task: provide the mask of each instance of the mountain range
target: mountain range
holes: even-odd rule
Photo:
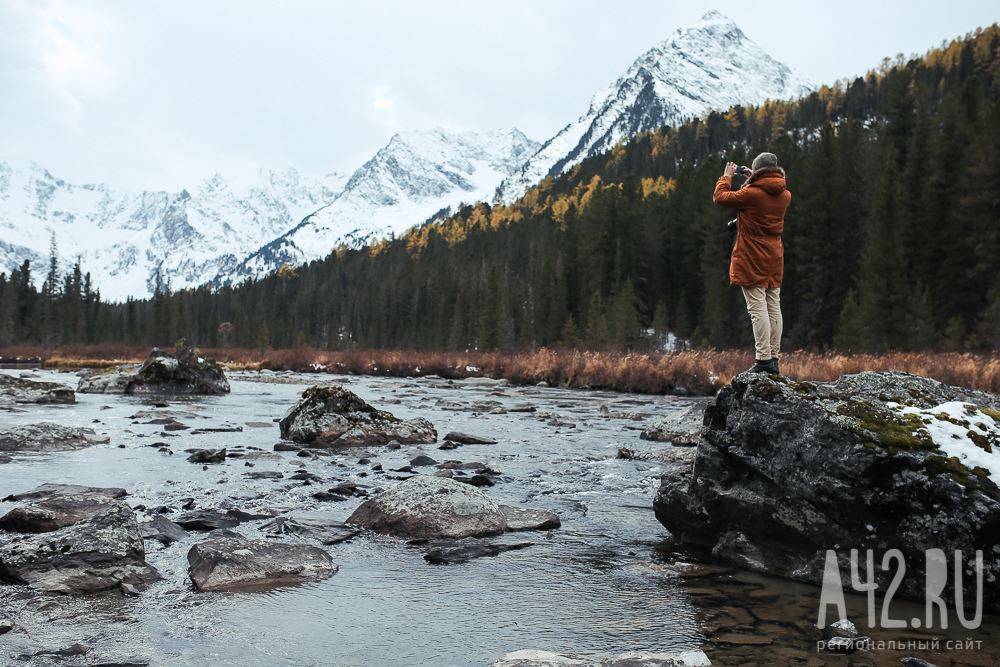
[[[717,11],[710,11],[691,27],[677,29],[671,37],[650,49],[635,60],[626,73],[605,89],[594,95],[587,111],[552,137],[510,177],[499,186],[495,198],[502,203],[511,203],[546,176],[558,176],[588,157],[608,150],[618,143],[641,132],[678,124],[685,120],[739,104],[756,104],[768,99],[791,99],[805,95],[812,86],[746,36],[734,22]]]
[[[291,169],[284,171],[259,171],[250,186],[240,188],[230,185],[219,173],[190,190],[125,192],[103,184],[72,184],[35,164],[16,166],[0,161],[0,264],[5,270],[28,259],[39,268],[47,262],[50,240],[54,238],[63,270],[78,257],[84,270],[90,272],[104,299],[117,300],[151,294],[158,274],[162,282],[178,288],[202,284],[232,270],[243,258],[340,193],[346,179],[338,173],[310,179]]]
[[[499,184],[541,146],[516,129],[479,133],[450,133],[440,128],[397,134],[368,161],[353,174],[341,191],[326,205],[307,216],[300,223],[247,257],[231,274],[219,277],[218,283],[265,275],[285,264],[296,265],[326,256],[335,243],[358,247],[399,233],[463,202],[471,203],[489,198]]]
[[[483,132],[451,132],[440,128],[399,132],[348,178],[341,174],[305,175],[295,170],[259,171],[249,185],[236,186],[218,174],[188,190],[127,192],[102,184],[71,184],[35,164],[17,165],[0,162],[0,271],[26,260],[45,262],[53,235],[63,264],[79,259],[107,300],[150,295],[158,278],[175,289],[210,283],[218,286],[268,274],[286,264],[296,265],[324,257],[342,243],[356,247],[396,234],[465,203],[490,200],[509,203],[542,178],[562,174],[584,158],[605,151],[637,133],[738,104],[757,103],[768,98],[793,98],[808,92],[809,84],[750,40],[730,18],[712,11],[640,56],[619,79],[593,97],[587,112],[540,145],[515,128]]]

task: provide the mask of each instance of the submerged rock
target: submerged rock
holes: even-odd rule
[[[493,667],[706,667],[712,664],[708,657],[703,651],[694,650],[671,653],[636,652],[592,654],[577,656],[537,650],[521,650],[508,653],[493,663]]]
[[[488,438],[460,432],[449,432],[444,439],[454,443],[467,445],[480,444],[497,444],[496,440]]]
[[[508,505],[501,505],[501,510],[507,519],[507,530],[512,531],[549,530],[561,527],[561,522],[557,514],[548,510],[520,508]]]
[[[193,546],[188,553],[189,575],[198,591],[256,591],[285,586],[291,586],[327,578],[336,573],[339,569],[325,551],[314,546],[253,540],[231,531],[219,531],[205,541]]]
[[[230,387],[222,368],[215,362],[200,357],[190,348],[177,348],[173,354],[154,347],[147,359],[139,367],[127,366],[93,372],[81,378],[77,391],[81,393],[161,394],[188,394],[211,395],[230,393]]]
[[[348,540],[361,532],[359,528],[325,518],[321,518],[294,516],[279,516],[260,527],[268,536],[291,535],[315,539],[326,545],[333,545]]]
[[[404,444],[427,444],[436,442],[437,434],[432,424],[424,418],[402,420],[387,412],[376,409],[345,388],[338,385],[312,386],[304,392],[301,399],[279,422],[282,438],[314,447],[328,447],[387,444],[394,441]]]
[[[128,493],[124,488],[108,487],[93,487],[80,485],[47,483],[41,485],[30,491],[17,494],[12,494],[0,499],[4,502],[15,502],[34,499],[49,498],[55,496],[68,496],[76,494],[87,495],[101,495],[114,499],[126,497]]]
[[[148,522],[139,525],[141,535],[145,539],[152,539],[166,545],[185,539],[189,534],[186,530],[176,523],[159,514]]]
[[[444,477],[420,475],[410,478],[383,492],[362,504],[348,519],[348,523],[359,525],[374,531],[409,538],[458,538],[494,535],[511,530],[523,530],[553,527],[553,518],[558,526],[558,517],[540,510],[526,510],[500,505],[476,487]]]
[[[693,466],[682,466],[664,476],[654,503],[657,517],[679,542],[711,549],[714,556],[742,567],[819,584],[822,580],[826,550],[837,549],[844,581],[849,581],[849,549],[873,549],[878,559],[889,549],[901,549],[908,569],[900,594],[924,599],[925,548],[944,548],[951,568],[956,548],[969,560],[978,548],[984,553],[984,597],[987,609],[1000,610],[1000,451],[996,444],[1000,435],[1000,396],[958,388],[909,374],[865,372],[822,384],[795,382],[780,377],[746,373],[737,376],[705,411],[706,432],[697,449]],[[975,600],[976,577],[965,577],[966,600]],[[885,588],[893,571],[876,568],[876,583]]]
[[[193,451],[187,459],[188,462],[199,463],[224,463],[227,455],[226,447],[217,450],[207,449],[198,449]]]
[[[14,404],[72,404],[76,402],[74,389],[58,383],[31,380],[0,373],[0,406]]]
[[[46,485],[31,492],[12,497],[24,502],[0,518],[0,579],[10,582],[25,584],[39,590],[72,594],[92,593],[117,588],[141,589],[159,576],[146,562],[143,542],[133,510],[119,499],[122,489],[105,489],[64,485]]]
[[[182,528],[189,531],[209,531],[218,529],[235,527],[240,523],[240,519],[232,514],[209,509],[187,511],[173,518],[173,522]]]
[[[48,452],[69,451],[110,442],[110,437],[100,434],[90,428],[67,426],[49,422],[42,422],[35,424],[26,424],[0,430],[0,452]]]
[[[467,544],[462,544],[454,546],[432,548],[425,554],[424,559],[432,564],[460,564],[478,558],[495,556],[508,551],[524,549],[535,544],[531,542],[505,543],[492,543],[475,542]]]

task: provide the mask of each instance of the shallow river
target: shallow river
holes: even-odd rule
[[[654,453],[671,447],[639,439],[640,430],[654,418],[696,419],[704,400],[534,387],[512,387],[503,382],[233,373],[231,395],[169,401],[167,408],[152,406],[157,399],[79,394],[75,406],[25,406],[22,412],[0,412],[2,425],[47,421],[90,427],[111,437],[111,443],[65,453],[19,456],[0,468],[0,497],[50,482],[126,487],[132,506],[173,505],[193,497],[196,507],[320,514],[343,521],[361,501],[317,502],[310,495],[345,479],[376,488],[406,474],[393,472],[421,452],[438,460],[483,461],[502,473],[488,494],[508,504],[549,509],[561,515],[561,529],[499,537],[501,541],[532,541],[528,548],[458,565],[430,565],[421,547],[386,537],[362,535],[328,549],[341,571],[325,581],[266,593],[194,593],[186,574],[186,552],[204,533],[167,547],[147,540],[147,559],[165,577],[139,597],[72,598],[31,594],[22,587],[0,585],[0,616],[13,616],[20,629],[0,637],[0,664],[86,664],[131,660],[159,665],[340,665],[489,664],[508,651],[531,648],[569,653],[704,650],[715,664],[849,664],[843,657],[815,654],[817,589],[714,566],[698,566],[671,549],[666,532],[653,516],[651,502],[667,462],[617,459],[619,446]],[[495,438],[499,443],[439,451],[436,445],[352,449],[313,459],[271,450],[280,437],[276,423],[307,385],[339,381],[373,404],[402,417],[426,416],[442,434],[454,430]],[[985,641],[978,651],[946,653],[938,664],[996,664],[998,622],[990,617],[981,630],[948,635]],[[250,455],[206,467],[186,462],[185,448],[243,447]],[[141,423],[169,415],[193,428],[242,427],[238,432],[163,432],[161,425]],[[59,659],[34,654],[78,644],[91,648],[85,656]],[[878,664],[899,664],[900,655],[934,656],[932,651],[877,652]],[[28,376],[76,385],[76,375],[34,370]],[[286,478],[301,468],[325,480],[309,486]],[[250,471],[283,471],[285,479],[248,480],[243,474]],[[243,524],[236,530],[260,538],[258,522]],[[491,412],[529,403],[536,412]],[[884,638],[931,638],[907,631]],[[173,454],[162,452],[153,443],[166,443]],[[862,609],[863,600],[851,600],[852,611]]]

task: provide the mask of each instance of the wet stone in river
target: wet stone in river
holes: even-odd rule
[[[0,576],[10,582],[24,584],[39,590],[71,594],[95,593],[128,585],[137,591],[159,577],[158,572],[146,563],[143,542],[133,510],[120,499],[123,490],[61,485],[46,485],[30,492],[9,497],[22,503],[0,518]]]
[[[437,434],[432,424],[424,418],[402,420],[387,412],[376,409],[345,388],[337,385],[312,386],[304,392],[301,399],[279,423],[282,437],[303,444],[309,444],[314,447],[330,447],[372,445],[384,445],[394,441],[403,444],[434,443],[437,439]]]
[[[311,545],[280,543],[249,539],[235,532],[224,530],[213,534],[206,540],[193,546],[188,554],[189,576],[198,591],[256,591],[279,587],[296,585],[328,578],[337,572],[339,568],[325,551]]]

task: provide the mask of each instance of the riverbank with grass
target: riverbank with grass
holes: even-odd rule
[[[383,350],[325,350],[304,347],[291,349],[202,348],[200,354],[217,360],[229,370],[267,370],[340,373],[396,377],[436,375],[445,378],[489,377],[514,383],[600,389],[651,394],[711,395],[754,362],[749,352],[728,350],[695,350],[661,354],[549,349],[515,352]],[[781,373],[794,378],[823,381],[866,370],[892,370],[909,372],[950,384],[1000,392],[1000,354],[915,352],[875,354],[818,353],[797,351],[782,356]],[[140,363],[148,354],[147,347],[102,345],[92,346],[41,347],[23,346],[0,348],[0,356],[9,359],[38,357],[45,368],[71,369],[115,366],[128,363]]]

